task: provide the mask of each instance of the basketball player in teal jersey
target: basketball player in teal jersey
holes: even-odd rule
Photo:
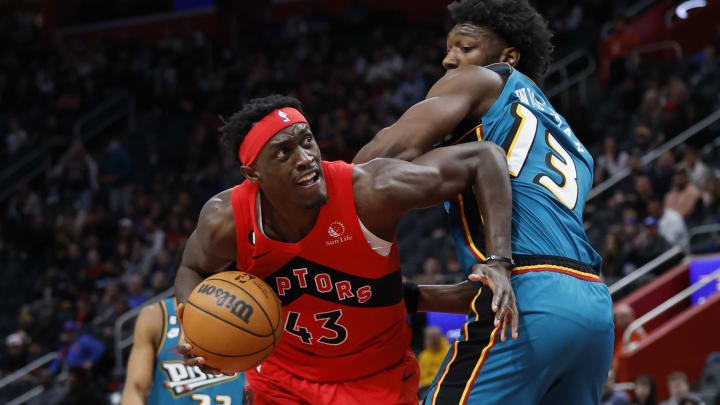
[[[494,404],[531,405],[570,404],[575,405],[598,404],[610,364],[613,346],[613,321],[608,290],[598,277],[601,258],[589,244],[583,228],[582,213],[592,183],[593,159],[561,115],[557,113],[536,83],[548,66],[552,49],[551,36],[543,19],[525,0],[464,0],[448,6],[455,24],[447,37],[447,55],[442,62],[447,72],[431,89],[426,100],[412,107],[392,126],[383,130],[357,154],[355,162],[364,162],[376,157],[393,157],[411,160],[436,146],[482,141],[494,142],[505,149],[513,195],[512,234],[512,258],[485,256],[482,228],[483,220],[474,202],[473,189],[468,189],[446,204],[461,266],[472,281],[481,281],[469,272],[473,264],[483,262],[492,265],[506,264],[514,269],[509,273],[520,313],[519,327],[512,330],[514,339],[497,339],[505,319],[491,313],[491,291],[482,287],[473,301],[464,333],[449,352],[425,400],[425,404]]]
[[[244,401],[245,377],[241,372],[230,376],[203,373],[197,366],[185,366],[183,357],[176,351],[180,329],[176,312],[176,298],[169,298],[143,308],[136,322],[133,346],[128,363],[126,381],[122,396],[122,405],[169,405],[173,404],[212,405],[240,405],[250,401]]]

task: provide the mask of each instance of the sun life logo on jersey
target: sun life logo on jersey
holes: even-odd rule
[[[277,115],[280,116],[281,120],[284,122],[290,122],[290,119],[286,113],[281,110],[277,110]]]
[[[174,397],[184,396],[200,389],[218,384],[238,378],[239,374],[236,373],[230,376],[224,375],[215,375],[203,373],[197,366],[187,366],[181,362],[177,361],[161,362],[161,369],[167,378],[163,385],[169,390]]]
[[[328,228],[328,234],[335,239],[325,241],[326,248],[327,247],[335,245],[352,240],[352,235],[345,235],[345,227],[343,223],[339,221],[333,221]]]
[[[344,226],[341,222],[337,221],[333,221],[330,225],[328,229],[328,234],[332,237],[336,237],[334,238],[340,237],[344,234],[345,230]]]

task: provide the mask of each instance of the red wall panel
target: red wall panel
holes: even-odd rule
[[[633,381],[639,374],[648,374],[652,376],[657,386],[658,399],[664,399],[668,397],[667,384],[667,375],[672,372],[678,370],[685,372],[692,383],[697,381],[700,377],[707,357],[711,352],[720,351],[720,294],[715,294],[704,303],[687,309],[679,315],[656,329],[647,336],[632,353],[622,353],[618,362],[617,381]]]

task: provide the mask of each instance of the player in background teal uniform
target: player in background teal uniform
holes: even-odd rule
[[[175,298],[169,298],[143,308],[136,322],[133,347],[128,362],[127,375],[122,397],[122,405],[138,405],[142,404],[157,405],[187,404],[198,405],[240,405],[251,401],[244,402],[245,377],[241,372],[231,376],[207,374],[203,372],[196,366],[185,366],[183,357],[178,354],[176,350],[180,327],[177,319]]]
[[[613,345],[613,322],[609,292],[598,276],[601,259],[588,242],[583,228],[582,211],[592,183],[593,160],[562,116],[557,113],[536,83],[549,64],[552,47],[546,22],[525,0],[464,0],[448,6],[455,25],[447,36],[447,55],[442,63],[448,72],[431,89],[426,100],[410,108],[393,126],[384,129],[354,159],[359,163],[377,157],[393,157],[410,160],[436,146],[488,140],[505,148],[513,196],[512,235],[512,258],[485,255],[482,219],[470,188],[446,205],[460,263],[470,280],[488,282],[470,272],[472,264],[483,263],[496,269],[504,265],[516,295],[519,314],[519,328],[513,327],[513,339],[505,340],[506,313],[492,314],[498,303],[487,288],[481,288],[472,304],[461,338],[453,345],[426,398],[424,404],[542,404],[598,404],[610,364]]]

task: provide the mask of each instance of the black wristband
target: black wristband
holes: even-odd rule
[[[420,291],[419,286],[415,283],[411,281],[403,281],[403,287],[404,303],[406,307],[408,313],[413,313],[417,312]]]
[[[486,258],[486,262],[493,261],[497,261],[504,262],[509,264],[513,267],[515,267],[515,263],[513,259],[512,258],[508,258],[503,256],[491,255]]]

